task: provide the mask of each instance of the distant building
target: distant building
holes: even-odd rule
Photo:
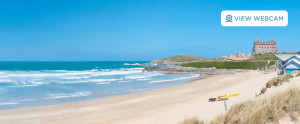
[[[282,72],[281,74],[287,74],[285,73],[289,74],[293,72],[294,71],[300,71],[300,54],[276,54],[275,56],[281,60],[281,63],[279,63],[279,67],[281,68]]]
[[[253,52],[254,54],[263,53],[277,53],[278,51],[277,45],[276,41],[273,40],[269,41],[262,41],[256,40],[254,43]]]

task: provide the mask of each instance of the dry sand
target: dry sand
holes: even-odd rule
[[[50,124],[113,124],[176,124],[184,119],[184,117],[193,117],[195,116],[203,120],[210,120],[219,114],[225,111],[223,101],[208,103],[208,97],[216,97],[227,94],[240,93],[240,96],[230,98],[227,102],[228,107],[238,102],[255,97],[255,93],[259,93],[261,89],[269,79],[276,76],[276,73],[266,74],[262,74],[253,70],[252,72],[245,72],[236,74],[220,75],[194,81],[190,83],[171,87],[142,92],[93,100],[80,102],[66,103],[56,105],[35,107],[22,108],[7,110],[0,110],[0,122],[4,124]]]

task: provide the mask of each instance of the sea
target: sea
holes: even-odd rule
[[[48,62],[42,61],[35,62],[29,61],[22,62],[18,61],[13,62],[9,61],[4,61],[0,63],[0,109],[11,109],[15,108],[37,106],[58,104],[68,102],[82,101],[119,95],[127,94],[168,87],[188,83],[189,81],[199,77],[201,75],[193,74],[165,74],[161,72],[148,72],[143,70],[143,66],[141,64],[147,61],[93,61],[89,62],[85,61],[62,61],[58,62],[52,61]]]

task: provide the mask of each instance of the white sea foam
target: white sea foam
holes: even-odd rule
[[[125,76],[125,79],[143,79],[152,77],[156,76],[165,75],[163,73],[155,72],[147,72],[149,73],[144,73],[137,75],[131,75]]]
[[[121,83],[126,82],[132,82],[130,81],[117,81]]]
[[[194,78],[199,76],[200,75],[196,74],[195,75],[187,77],[175,78],[176,79],[162,80],[157,80],[151,81],[148,83],[156,83],[167,82],[181,80]]]
[[[14,102],[0,102],[0,105],[13,105],[18,104],[20,103]]]
[[[17,84],[13,86],[7,86],[10,87],[29,87],[38,86],[44,84],[48,84],[44,82],[30,81],[20,81],[19,83],[15,83]]]
[[[89,81],[87,80],[77,80],[75,81],[70,81],[58,82],[61,84],[70,84],[83,83],[89,83]]]
[[[93,82],[99,82],[112,81],[116,81],[121,80],[123,79],[91,79],[88,81]]]
[[[130,75],[128,76],[127,76],[123,79],[138,79],[147,78],[149,76],[143,75]]]
[[[147,78],[146,78],[144,79],[136,79],[140,81],[147,80],[152,80]]]
[[[127,63],[122,64],[125,65],[140,65],[140,63],[135,63],[131,64]]]
[[[10,86],[7,87],[29,87],[38,86],[40,85],[33,84],[31,85],[22,85]]]
[[[32,101],[37,100],[51,99],[55,99],[68,98],[77,97],[88,96],[92,93],[88,92],[76,92],[74,93],[63,93],[53,94],[49,94],[49,97],[41,98],[37,98],[27,99],[17,100],[20,102]]]
[[[77,92],[73,93],[63,93],[53,94],[49,94],[48,100],[49,99],[55,99],[66,98],[77,97],[88,96],[92,93],[88,92]]]
[[[30,80],[38,81],[45,80],[41,78],[34,78]]]
[[[81,71],[83,72],[78,71],[77,72],[73,72],[61,73],[52,73],[40,72],[28,73],[30,72],[24,73],[24,72],[17,74],[12,74],[0,75],[0,78],[15,77],[58,77],[62,76],[75,75],[84,75],[91,74],[94,72]]]
[[[140,73],[143,71],[139,70],[117,70],[119,71],[115,71],[101,72],[97,72],[90,75],[93,76],[100,76],[115,75],[123,75],[136,73]]]
[[[0,83],[4,83],[9,82],[9,83],[13,83],[17,86],[9,86],[12,87],[25,87],[36,86],[44,84],[55,83],[80,83],[95,82],[112,81],[123,80],[121,79],[105,79],[105,76],[124,75],[135,74],[140,73],[142,72],[141,68],[124,68],[120,69],[116,69],[114,70],[106,69],[98,71],[92,70],[75,71],[59,70],[53,70],[31,71],[1,71],[0,76]],[[95,79],[95,77],[99,78],[100,79]]]
[[[86,76],[78,77],[72,76],[74,77],[63,77],[63,79],[85,79],[90,78],[90,76]]]
[[[7,79],[0,79],[0,83],[2,83],[13,82],[13,80]]]
[[[22,102],[31,101],[37,100],[39,99],[25,99],[21,100],[18,101]]]
[[[110,84],[110,82],[101,82],[99,83],[95,83],[98,84]]]
[[[95,72],[100,70],[98,69],[93,69],[90,71],[94,71]]]
[[[143,70],[145,69],[140,67],[135,68],[130,68],[108,69],[102,69],[98,68],[90,70],[75,71],[65,70],[53,70],[31,71],[0,71],[0,80],[1,86],[4,85],[0,89],[0,94],[3,94],[3,98],[2,104],[0,98],[0,105],[4,105],[17,104],[29,104],[33,103],[40,104],[34,100],[48,100],[46,101],[41,101],[41,103],[53,100],[61,103],[61,100],[54,100],[57,99],[67,99],[62,101],[65,101],[72,99],[76,99],[86,98],[89,96],[104,96],[114,94],[119,94],[135,92],[140,92],[148,89],[142,89],[147,88],[153,89],[152,85],[146,84],[149,83],[164,82],[167,78],[170,81],[184,79],[186,78],[181,78],[171,75],[164,74],[159,72],[149,72]],[[11,94],[9,90],[17,90],[18,94],[18,97],[13,96],[16,94]],[[126,85],[123,90],[120,91],[118,88],[123,86]],[[17,100],[11,100],[7,101],[7,98],[12,98]],[[190,75],[179,75],[178,76],[185,77]],[[180,79],[170,79],[170,78],[178,78]],[[9,87],[17,87],[15,88],[7,88]],[[16,88],[18,87],[25,87],[23,88]],[[121,83],[123,82],[129,82],[127,83]],[[134,89],[132,90],[126,90],[128,89]]]
[[[48,72],[46,71],[53,72],[68,72],[68,70],[42,70],[44,71]]]

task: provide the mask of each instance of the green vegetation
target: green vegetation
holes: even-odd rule
[[[177,55],[179,56],[175,56],[166,58],[159,59],[162,60],[166,60],[180,62],[189,62],[202,61],[206,61],[210,59],[207,58],[194,56],[182,55]]]
[[[267,66],[269,67],[273,65],[275,65],[276,61],[270,61],[269,65]]]
[[[229,111],[224,114],[220,115],[213,120],[208,123],[197,119],[196,117],[190,118],[186,118],[179,124],[206,124],[204,123],[211,124],[258,124],[275,123],[279,123],[279,120],[283,117],[289,117],[293,120],[297,120],[297,116],[300,112],[300,88],[295,88],[288,89],[282,92],[278,93],[273,96],[269,98],[261,99],[251,99],[245,102],[238,104],[232,106]],[[278,77],[273,78],[266,83],[266,86],[261,89],[262,94],[266,92],[269,87],[275,86],[282,85],[282,83],[287,82],[294,76],[300,76],[300,71],[295,71],[290,74],[282,75]]]
[[[292,88],[276,94],[270,98],[253,100],[253,99],[247,101],[239,104],[233,105],[230,109],[226,114],[222,114],[210,122],[208,123],[213,124],[258,124],[275,123],[279,123],[279,120],[284,117],[290,117],[292,121],[296,121],[297,119],[297,115],[300,111],[300,95],[299,88]],[[201,121],[196,118],[187,118],[182,122],[179,124],[203,124],[206,122]]]
[[[184,62],[191,62],[182,65],[180,66],[187,67],[191,67],[204,68],[215,67],[219,69],[260,69],[274,65],[278,59],[273,53],[269,53],[271,54],[261,54],[253,55],[251,59],[250,60],[238,61],[225,61],[224,58],[216,58],[210,59],[202,57],[192,56],[185,55],[181,55],[165,58],[160,59],[155,61],[163,60],[164,61]]]
[[[265,87],[264,86],[261,90],[261,92],[263,95],[266,91],[268,89]]]
[[[211,59],[211,61],[225,61],[225,59],[223,58],[215,58]]]
[[[281,85],[286,82],[289,82],[292,77],[294,76],[298,77],[296,76],[300,76],[300,72],[299,71],[295,71],[290,74],[287,74],[276,77],[273,78],[266,83],[266,87],[263,88],[271,88],[273,86],[277,86]],[[264,93],[265,91],[263,92],[262,90],[261,93]]]
[[[179,123],[180,124],[206,124],[204,123],[206,122],[202,121],[199,120],[195,117],[191,118],[185,118],[183,122]]]
[[[180,66],[187,67],[205,68],[214,67],[220,69],[255,69],[260,68],[258,69],[265,68],[267,65],[269,63],[266,61],[242,61],[238,62],[228,61],[217,62],[211,61],[213,62],[199,62],[187,63]],[[268,65],[269,67],[271,64]]]
[[[211,61],[205,61],[199,62],[187,63],[180,66],[187,67],[206,68],[214,67],[220,69],[255,69],[259,68],[260,69],[274,65],[278,59],[273,53],[271,55],[271,53],[269,54],[261,54],[253,55],[251,59],[250,60],[240,61],[225,61],[224,59],[220,58],[216,58],[209,60]]]
[[[279,60],[275,55],[274,53],[269,53],[267,54],[257,54],[252,56],[251,60],[272,60],[276,61]]]

